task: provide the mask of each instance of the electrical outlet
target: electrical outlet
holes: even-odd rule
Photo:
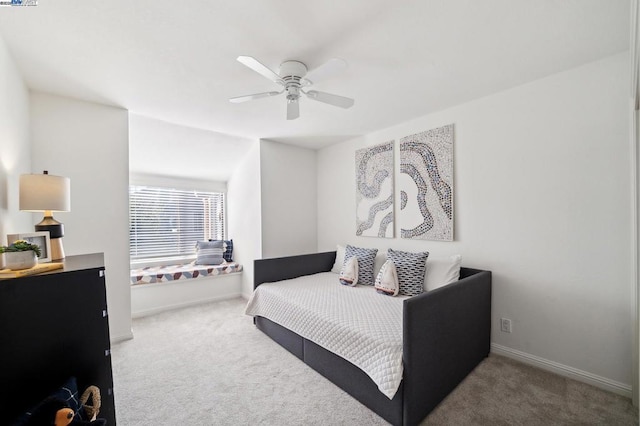
[[[512,324],[510,319],[505,318],[501,318],[500,321],[501,331],[507,333],[511,333],[512,331]]]

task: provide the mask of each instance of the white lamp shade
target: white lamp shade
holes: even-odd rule
[[[46,174],[29,174],[20,176],[19,207],[21,211],[70,211],[70,179],[66,177],[57,176]]]

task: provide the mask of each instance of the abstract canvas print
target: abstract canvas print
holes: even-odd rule
[[[401,167],[399,179],[400,199],[401,203],[399,221],[402,238],[447,241],[453,241],[453,124],[401,138],[400,143],[400,161]]]
[[[394,212],[393,205],[394,199],[393,194],[394,140],[378,145],[362,149],[356,151],[356,235],[389,238],[394,238]]]

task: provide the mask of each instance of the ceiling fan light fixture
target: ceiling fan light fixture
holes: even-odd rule
[[[300,87],[301,86],[293,84],[289,84],[286,89],[287,93],[286,97],[289,102],[292,101],[297,101],[300,97]]]

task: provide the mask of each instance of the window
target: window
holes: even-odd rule
[[[129,189],[130,209],[130,260],[150,260],[162,258],[195,256],[195,245],[197,240],[224,239],[224,226],[225,222],[224,211],[225,197],[223,192],[209,192],[147,186],[131,185]]]

